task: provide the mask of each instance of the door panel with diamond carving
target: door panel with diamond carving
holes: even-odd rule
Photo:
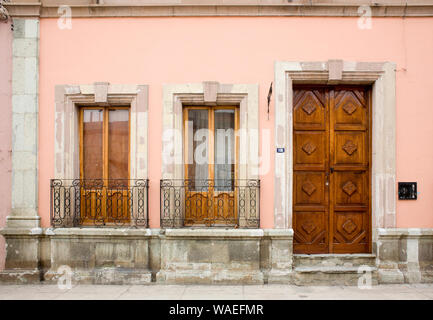
[[[300,152],[297,152],[294,163],[295,170],[324,170],[326,163],[326,131],[298,131],[300,132],[295,132],[294,137],[296,145],[300,147]]]
[[[331,231],[330,250],[335,253],[358,253],[370,251],[370,209],[369,205],[370,191],[370,178],[369,162],[370,156],[369,111],[369,92],[364,88],[336,88],[331,92],[330,117],[330,140],[333,147],[330,153],[330,167],[334,169],[334,173],[330,175],[331,180],[330,197],[330,227]]]
[[[294,171],[293,186],[293,209],[294,253],[359,253],[371,251],[370,182],[370,90],[365,87],[322,86],[313,88],[305,86],[298,86],[294,88],[293,105],[293,131],[293,167]]]
[[[365,154],[366,146],[365,147],[366,139],[366,132],[358,131],[341,131],[333,130],[334,138],[334,152],[335,156],[332,165],[336,168],[340,166],[366,166],[368,161],[367,160],[367,155]]]
[[[329,217],[328,194],[326,188],[326,173],[328,169],[328,144],[329,140],[328,97],[328,91],[321,89],[314,90],[301,88],[294,91],[294,121],[293,125],[294,129],[293,137],[294,155],[293,162],[294,172],[293,223],[295,233],[294,246],[295,252],[310,253],[323,253],[328,251],[329,231]]]
[[[295,198],[295,203],[298,205],[305,205],[314,206],[320,206],[322,210],[323,204],[325,201],[325,192],[324,188],[325,184],[325,174],[319,171],[317,172],[304,172],[300,171],[296,176],[296,180],[294,181],[296,193]]]

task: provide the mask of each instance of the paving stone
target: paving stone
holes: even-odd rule
[[[0,300],[10,299],[15,300],[43,299],[52,300],[91,300],[95,299],[102,300],[108,299],[147,300],[180,300],[184,299],[199,300],[205,299],[214,300],[226,299],[231,300],[312,300],[393,300],[397,299],[408,300],[433,300],[433,284],[424,284],[406,285],[382,285],[374,286],[370,289],[361,289],[357,287],[337,286],[304,286],[282,285],[219,286],[211,285],[134,285],[130,286],[112,285],[74,285],[70,290],[62,290],[56,285],[0,285]]]

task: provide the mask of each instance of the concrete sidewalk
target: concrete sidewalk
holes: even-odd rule
[[[15,300],[41,299],[58,300],[94,299],[103,300],[113,299],[118,300],[141,300],[152,299],[157,300],[161,299],[174,300],[198,300],[202,299],[217,300],[223,299],[234,300],[252,300],[283,299],[296,300],[323,299],[327,300],[368,299],[376,299],[389,300],[398,299],[433,300],[433,284],[405,284],[403,285],[382,285],[374,286],[370,289],[361,289],[357,287],[327,286],[312,286],[268,285],[228,286],[184,285],[148,285],[144,286],[136,285],[129,286],[125,285],[120,286],[110,285],[75,285],[68,289],[61,289],[56,285],[0,285],[0,300],[10,299]]]

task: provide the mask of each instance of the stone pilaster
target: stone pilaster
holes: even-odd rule
[[[40,227],[40,218],[38,214],[38,82],[39,60],[39,18],[14,18],[12,72],[12,199],[11,210],[6,222],[6,228],[2,229],[1,234],[6,238],[6,256],[5,271],[0,274],[0,279],[24,282],[39,279],[39,242],[42,231]]]
[[[38,101],[39,37],[39,19],[30,19],[14,18],[13,53],[12,100],[12,210],[7,219],[7,227],[14,228],[32,228],[39,227],[38,204],[38,153]]]
[[[292,279],[293,251],[293,229],[266,229],[264,232],[265,238],[268,238],[270,242],[268,247],[269,249],[269,264],[270,269],[268,275],[268,283],[290,283]]]

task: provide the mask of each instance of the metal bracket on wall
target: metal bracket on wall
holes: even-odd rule
[[[272,86],[273,82],[271,82],[271,83],[268,94],[267,99],[268,107],[267,112],[268,116],[268,120],[269,120],[270,104],[272,93]]]

